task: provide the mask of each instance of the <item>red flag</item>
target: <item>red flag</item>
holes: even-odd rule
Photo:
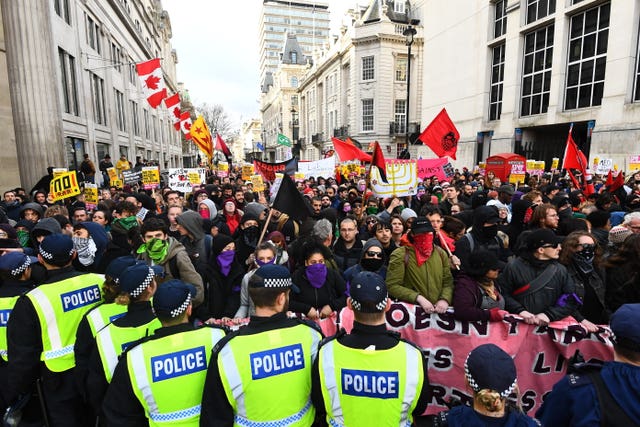
[[[223,152],[225,156],[225,157],[230,158],[232,155],[230,151],[225,143],[221,137],[217,132],[216,137],[216,139],[215,150]]]
[[[189,112],[187,111],[186,111],[181,113],[180,118],[180,127],[187,140],[191,139],[190,131],[192,123],[191,117]]]
[[[622,172],[620,171],[611,185],[607,184],[607,186],[609,189],[609,191],[613,193],[624,185],[624,177]]]
[[[610,187],[613,183],[612,171],[610,170],[609,170],[606,181],[605,185],[606,187]]]
[[[376,140],[374,143],[374,149],[371,158],[371,167],[375,167],[378,169],[380,177],[383,182],[388,183],[386,173],[386,165],[384,157],[381,149],[379,144]]]
[[[565,169],[577,169],[581,172],[584,177],[587,173],[587,168],[588,162],[586,157],[578,148],[572,137],[572,125],[569,130],[563,161],[562,168]]]
[[[567,169],[568,174],[575,188],[579,190],[581,189],[581,186],[579,182],[575,176],[573,174],[570,169]]]
[[[459,138],[459,133],[454,124],[451,120],[445,107],[441,111],[418,137],[424,144],[429,146],[438,157],[448,156],[455,160],[456,158],[457,147]]]
[[[174,123],[174,127],[177,131],[180,130],[181,124],[180,125],[181,119],[181,112],[180,97],[177,93],[169,97],[164,100],[164,103],[170,114],[172,118]]]
[[[359,160],[365,162],[371,162],[371,156],[367,154],[353,145],[343,141],[339,140],[338,138],[332,137],[332,141],[334,145],[335,151],[337,152],[338,156],[342,162],[353,160]]]
[[[167,91],[164,83],[162,71],[159,58],[156,58],[149,61],[137,64],[136,67],[147,100],[152,108],[157,108],[166,97],[167,95]]]

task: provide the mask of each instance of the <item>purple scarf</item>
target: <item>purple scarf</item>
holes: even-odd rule
[[[231,266],[235,257],[235,250],[230,250],[220,253],[217,258],[217,261],[221,271],[224,276],[228,276],[229,272],[230,272]]]
[[[314,288],[318,289],[324,286],[327,276],[327,268],[325,264],[318,263],[306,266],[305,270],[305,274],[310,283]]]

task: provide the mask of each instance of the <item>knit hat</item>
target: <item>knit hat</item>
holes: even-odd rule
[[[410,208],[406,208],[404,209],[403,209],[400,215],[402,220],[405,222],[410,218],[416,218],[417,216],[416,212],[412,209]]]
[[[75,251],[71,237],[61,234],[52,234],[45,237],[42,241],[39,247],[39,253],[45,261],[49,264],[61,267],[70,262]]]
[[[153,299],[153,307],[154,311],[158,316],[174,318],[179,316],[186,311],[187,307],[191,304],[192,300],[196,295],[196,290],[194,286],[177,279],[173,279],[162,283],[155,292]]]
[[[492,390],[498,392],[502,398],[508,397],[516,386],[516,369],[512,358],[504,351],[494,344],[484,344],[477,347],[470,352],[464,364],[466,378],[470,386],[474,392],[478,392],[484,389]]]
[[[470,254],[468,262],[464,270],[471,276],[480,278],[485,276],[488,271],[499,269],[499,260],[494,252],[482,249],[476,249]]]
[[[368,271],[364,271],[359,273],[351,280],[349,288],[352,308],[356,311],[366,313],[376,313],[384,311],[387,303],[388,295],[386,284],[384,279],[379,275],[373,272]]]
[[[2,230],[7,234],[7,238],[9,239],[13,239],[13,240],[17,239],[17,234],[15,229],[9,224],[0,224],[0,230]]]
[[[362,252],[363,254],[368,251],[371,247],[377,247],[383,250],[383,247],[381,243],[375,238],[370,238],[364,243]]]
[[[245,215],[250,214],[255,216],[258,218],[267,208],[266,206],[260,203],[254,202],[250,202],[245,206],[243,210]]]
[[[38,262],[37,258],[33,258],[26,255],[22,252],[9,252],[4,255],[0,257],[0,271],[6,271],[12,276],[16,278],[20,277],[24,272],[32,264]]]
[[[274,264],[267,264],[257,269],[253,275],[249,280],[249,286],[252,288],[279,288],[286,289],[292,287],[291,275],[288,269],[280,265]]]
[[[617,225],[619,226],[612,227],[609,231],[608,239],[612,244],[617,245],[621,245],[625,241],[627,237],[634,233],[627,228],[621,225]]]
[[[212,249],[212,256],[217,257],[228,244],[233,242],[232,238],[226,235],[222,234],[218,234],[213,240]]]

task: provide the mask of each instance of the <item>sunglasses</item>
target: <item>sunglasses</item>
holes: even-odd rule
[[[378,222],[377,220],[367,220],[366,223],[369,224],[374,224]]]
[[[543,248],[559,248],[557,247],[561,244],[557,243],[555,244],[546,244],[541,247]]]
[[[381,258],[383,257],[383,253],[382,252],[370,251],[366,251],[365,254],[369,257]]]

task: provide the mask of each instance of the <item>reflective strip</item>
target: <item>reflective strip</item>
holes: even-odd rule
[[[309,327],[312,338],[311,349],[311,365],[314,363],[317,357],[318,350],[319,344],[322,338],[321,334],[314,329]]]
[[[236,404],[236,415],[242,417],[246,416],[246,410],[242,380],[230,345],[226,344],[219,353],[219,358],[222,364],[222,369],[225,373],[233,399]]]
[[[8,351],[6,350],[0,350],[0,356],[3,357],[7,357],[8,355]]]
[[[297,413],[283,419],[272,421],[253,421],[237,415],[234,418],[235,423],[241,426],[248,427],[283,427],[298,422],[303,419],[303,418],[310,409],[312,405],[311,401],[309,400],[302,410]]]
[[[100,342],[99,349],[101,350],[100,354],[102,362],[106,367],[110,373],[106,379],[110,382],[118,362],[118,358],[119,354],[115,350],[114,345],[111,334],[111,328],[105,328],[99,332],[97,338]]]
[[[169,413],[150,413],[150,419],[155,422],[165,422],[178,421],[190,418],[199,416],[201,411],[201,405],[198,405],[191,408],[186,409]]]
[[[106,326],[103,319],[100,311],[98,306],[92,310],[88,313],[87,318],[96,334]]]
[[[55,359],[69,354],[73,354],[74,352],[74,344],[58,349],[56,349],[44,352],[44,359],[46,360]]]
[[[405,387],[403,401],[403,406],[401,414],[400,424],[401,426],[405,425],[410,426],[411,424],[409,420],[409,411],[418,391],[417,389],[419,384],[418,379],[419,375],[411,374],[417,372],[420,367],[419,360],[419,352],[409,345],[405,343],[403,343],[405,347],[406,357],[405,380]]]
[[[151,418],[152,414],[158,413],[158,406],[153,395],[148,379],[147,372],[142,346],[137,346],[127,353],[131,359],[133,370],[138,388],[139,388],[145,401]]]
[[[336,378],[337,373],[334,361],[334,339],[322,347],[322,370],[321,375],[324,375],[325,381],[325,389],[328,391],[330,399],[330,421],[333,427],[337,426],[344,425],[344,416],[342,410],[340,399],[340,392],[338,389]]]
[[[48,353],[54,353],[61,350],[65,351],[61,355],[68,353],[65,349],[62,349],[62,343],[58,326],[55,312],[49,300],[46,296],[40,289],[36,288],[29,293],[37,301],[45,320],[45,324],[41,325],[41,329],[46,327],[47,333],[52,350],[45,353],[45,359],[54,358],[58,356],[47,356]],[[73,352],[73,345],[71,345],[71,352]]]

